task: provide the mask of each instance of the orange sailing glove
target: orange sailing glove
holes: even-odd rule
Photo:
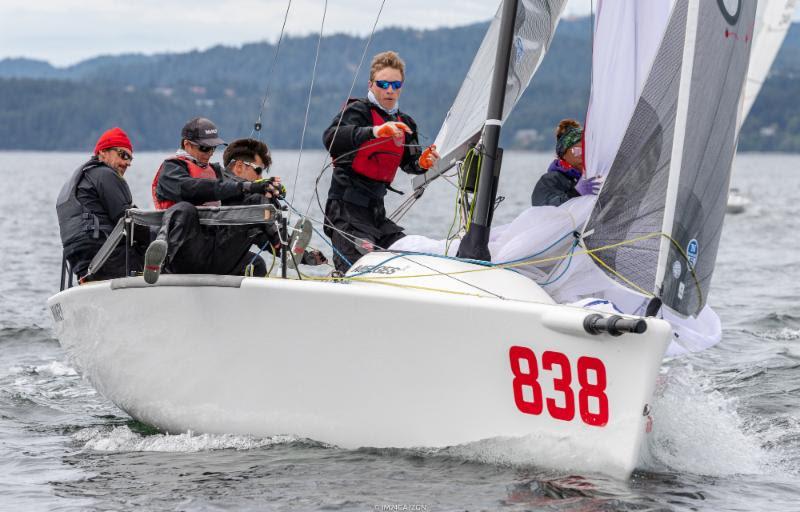
[[[431,145],[423,151],[419,159],[418,164],[421,169],[427,170],[433,167],[439,159],[439,155],[437,151],[435,145]]]
[[[388,121],[381,125],[373,127],[373,133],[376,138],[391,138],[398,139],[402,137],[404,132],[410,134],[413,132],[411,130],[405,123],[392,121]]]

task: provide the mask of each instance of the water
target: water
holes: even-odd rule
[[[800,156],[745,154],[736,158],[733,183],[755,201],[745,214],[727,217],[710,302],[723,319],[724,341],[706,352],[667,362],[659,378],[650,459],[625,483],[597,475],[572,475],[544,470],[516,457],[515,444],[497,441],[442,450],[342,449],[291,437],[257,438],[195,434],[163,435],[134,421],[103,398],[71,368],[53,335],[44,300],[57,290],[61,253],[53,205],[59,188],[85,155],[73,153],[0,152],[0,174],[7,185],[0,193],[0,408],[0,510],[524,510],[800,510],[800,265],[800,208],[795,197],[800,187]],[[500,194],[508,197],[497,212],[497,222],[506,222],[527,205],[533,184],[548,162],[547,155],[508,151]],[[446,233],[452,218],[452,188],[444,182],[432,188],[403,222],[409,232],[439,237]],[[138,154],[127,175],[137,204],[149,207],[149,182],[164,153]],[[305,152],[294,206],[320,217],[311,190],[324,158],[320,152]],[[275,152],[275,168],[291,187],[298,155],[294,152]],[[328,180],[323,179],[319,190],[324,199]],[[403,199],[391,196],[392,205]],[[319,239],[316,244],[330,254]]]

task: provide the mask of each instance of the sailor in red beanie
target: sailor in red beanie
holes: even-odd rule
[[[132,162],[133,156],[133,151],[131,141],[125,132],[120,127],[115,127],[108,130],[101,135],[97,141],[94,152],[98,159],[119,173],[122,177]]]
[[[129,187],[123,176],[133,160],[132,143],[123,130],[115,127],[102,134],[95,145],[93,156],[72,173],[71,177],[60,191],[56,206],[65,258],[71,269],[82,281],[106,279],[126,276],[129,271],[141,270],[144,251],[150,236],[142,240],[144,247],[138,247],[136,237],[126,265],[124,244],[118,244],[102,267],[95,269],[93,274],[88,273],[89,264],[124,214],[127,209],[135,207]]]

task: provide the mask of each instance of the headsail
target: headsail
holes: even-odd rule
[[[741,119],[743,123],[757,97],[791,24],[794,11],[798,0],[761,0],[758,5],[751,58],[744,95],[744,102]]]
[[[415,190],[438,176],[464,157],[469,145],[477,141],[483,128],[489,103],[491,78],[494,69],[502,7],[501,3],[468,72],[460,90],[435,140],[441,157],[439,166],[412,180]],[[529,84],[550,45],[566,0],[520,0],[516,16],[514,50],[509,71],[502,120],[506,120]]]
[[[629,121],[639,99],[665,31],[672,7],[671,1],[644,2],[629,2],[598,0],[595,21],[595,35],[592,54],[592,79],[591,94],[585,127],[586,168],[588,176],[605,176],[613,163]]]
[[[732,160],[735,151],[737,122],[749,57],[755,13],[755,2],[677,0],[652,66],[602,190],[584,232],[586,249],[604,249],[597,254],[607,275],[622,286],[646,295],[659,295],[666,306],[683,315],[696,315],[704,306],[718,248]]]

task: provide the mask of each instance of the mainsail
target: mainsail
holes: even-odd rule
[[[667,307],[681,315],[696,316],[704,307],[716,257],[723,220],[732,160],[735,152],[737,124],[750,51],[755,14],[755,2],[677,0],[652,66],[608,174],[607,179],[584,231],[586,249],[596,250],[598,262],[607,276],[617,283],[644,296],[658,295]]]
[[[485,122],[489,103],[491,78],[494,69],[502,7],[501,3],[468,72],[460,90],[436,138],[435,143],[441,156],[440,163],[437,167],[413,179],[413,187],[417,189],[436,178],[463,158],[470,145],[475,143],[479,138]],[[519,0],[514,35],[514,50],[508,75],[502,121],[506,120],[529,84],[549,48],[566,0]]]

